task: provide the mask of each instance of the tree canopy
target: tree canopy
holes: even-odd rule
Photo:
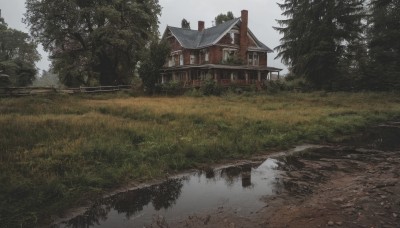
[[[138,58],[138,53],[145,47],[147,42],[158,34],[158,16],[162,10],[157,0],[84,0],[62,0],[58,1],[48,0],[26,0],[27,11],[25,15],[26,22],[30,27],[31,34],[50,54],[55,73],[59,74],[61,82],[69,86],[96,84],[106,85],[119,84],[128,84],[133,76],[134,71]]]
[[[184,17],[181,22],[181,28],[191,29],[190,28],[190,22],[188,22]]]
[[[216,25],[218,25],[230,20],[234,19],[234,16],[232,12],[230,11],[229,11],[225,14],[222,13],[215,17],[215,21]]]
[[[365,75],[366,86],[372,89],[387,90],[400,89],[400,0],[372,0],[370,6],[369,26],[367,31],[369,55],[370,56],[366,77]]]
[[[278,4],[283,11],[282,15],[288,18],[277,22],[283,27],[274,28],[284,35],[280,45],[274,49],[279,52],[277,58],[281,57],[283,62],[288,65],[294,74],[300,77],[304,77],[317,88],[338,89],[338,87],[343,86],[342,81],[346,81],[346,85],[349,85],[348,81],[343,77],[357,61],[355,57],[358,50],[361,46],[363,29],[362,18],[363,20],[363,0],[316,0],[312,1],[304,0],[285,0],[283,4]]]
[[[1,86],[25,86],[30,85],[35,78],[37,71],[34,63],[40,60],[40,56],[36,49],[36,44],[31,41],[29,35],[23,32],[14,29],[8,28],[8,25],[4,21],[4,19],[0,18],[0,71],[3,75],[7,75],[9,79],[7,80],[4,79],[5,76],[1,79]]]
[[[167,57],[170,53],[170,47],[166,41],[158,41],[158,39],[154,39],[147,48],[143,51],[139,69],[139,75],[143,82],[143,84],[147,92],[151,93],[155,92],[155,88],[157,83],[160,77],[160,71],[165,63]]]

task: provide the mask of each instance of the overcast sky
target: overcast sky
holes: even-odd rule
[[[277,25],[275,19],[282,19],[281,11],[275,2],[282,2],[282,0],[158,0],[162,8],[162,16],[159,18],[160,24],[159,30],[162,35],[167,25],[179,27],[183,18],[189,21],[192,29],[197,29],[197,22],[201,20],[205,21],[205,28],[211,27],[214,19],[218,14],[232,11],[235,17],[240,17],[241,10],[245,9],[249,11],[249,27],[258,38],[261,41],[269,47],[273,48],[279,45],[279,40],[281,36],[272,27]],[[22,22],[23,15],[25,11],[25,0],[0,0],[0,8],[2,12],[2,16],[10,27],[26,32],[28,32],[28,28]],[[50,62],[46,54],[41,48],[39,51],[42,56],[42,60],[37,64],[38,68],[48,70]],[[269,61],[268,65],[270,66],[287,69],[279,60],[274,60],[276,53],[271,53],[269,56]]]

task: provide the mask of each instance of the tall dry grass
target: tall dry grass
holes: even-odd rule
[[[174,97],[138,98],[114,95],[108,96],[85,96],[81,97],[65,96],[13,98],[1,98],[0,103],[0,222],[2,227],[23,226],[29,227],[40,222],[48,222],[50,214],[57,213],[68,207],[75,206],[83,199],[92,198],[99,194],[133,180],[140,181],[158,177],[166,173],[196,167],[197,165],[221,160],[248,157],[258,153],[265,153],[303,143],[319,143],[334,140],[361,130],[368,125],[400,116],[400,97],[390,93],[312,93],[306,94],[283,93],[275,95],[236,95],[217,97]]]

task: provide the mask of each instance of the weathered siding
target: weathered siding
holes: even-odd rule
[[[262,52],[258,53],[259,55],[259,66],[267,66],[267,57],[266,53],[260,53]]]

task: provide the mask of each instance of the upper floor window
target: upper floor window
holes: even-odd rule
[[[239,31],[235,29],[232,29],[229,33],[231,40],[231,44],[238,44],[239,42]]]
[[[207,63],[209,60],[209,53],[208,49],[206,49],[204,55],[206,56],[204,58]]]
[[[195,54],[192,53],[190,56],[190,64],[195,64],[196,60],[196,58]]]
[[[230,33],[231,40],[231,44],[235,44],[235,33],[233,32]]]
[[[259,65],[259,56],[257,52],[249,52],[248,55],[248,65],[257,66]]]
[[[233,49],[224,49],[223,52],[223,60],[226,61],[233,60],[236,56],[237,50]]]
[[[209,53],[208,49],[202,49],[201,51],[200,49],[199,56],[199,64],[203,64],[205,62],[209,62]]]
[[[179,61],[180,65],[184,65],[184,60],[182,52],[179,56]]]

